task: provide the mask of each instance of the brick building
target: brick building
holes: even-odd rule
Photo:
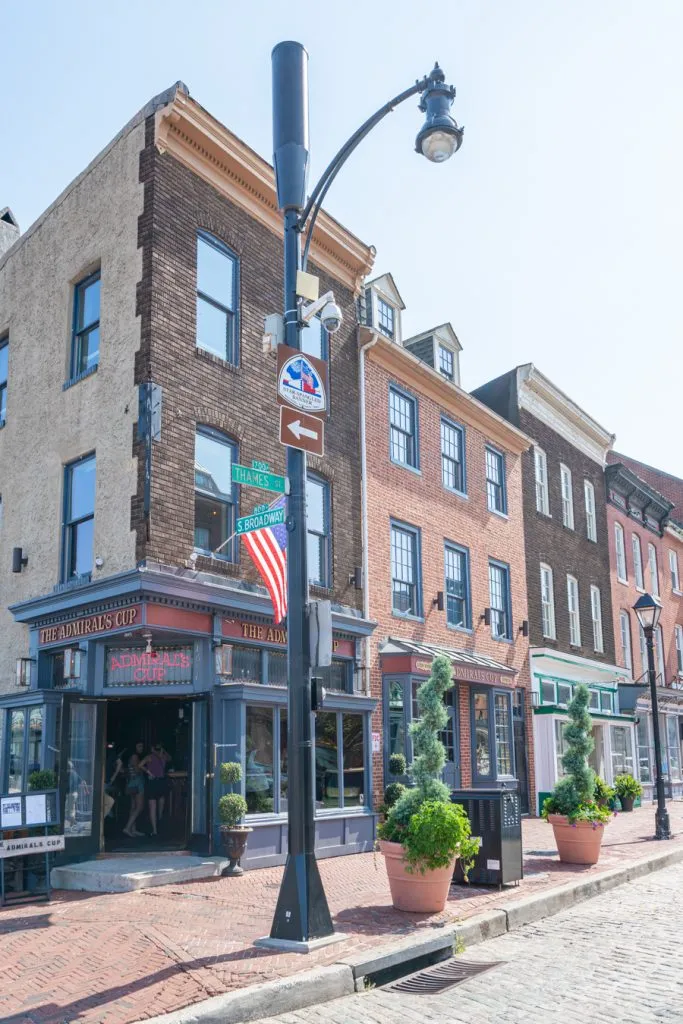
[[[372,693],[378,703],[373,719],[374,774],[377,800],[381,799],[382,785],[394,780],[389,770],[390,754],[401,753],[413,759],[409,725],[416,715],[415,693],[429,673],[433,656],[442,652],[452,660],[454,684],[448,695],[449,725],[443,738],[447,749],[446,781],[454,788],[518,782],[523,810],[534,806],[529,680],[522,491],[522,453],[530,446],[527,436],[459,387],[459,341],[448,323],[401,342],[401,298],[389,274],[368,284],[360,338],[363,373],[367,525],[367,615],[378,623],[368,642]]]
[[[157,845],[208,850],[217,844],[216,801],[223,791],[215,770],[221,761],[240,760],[251,826],[248,864],[278,863],[286,853],[287,765],[285,627],[274,625],[271,601],[235,531],[235,521],[265,499],[264,491],[233,483],[231,466],[259,460],[284,473],[285,451],[276,438],[275,361],[261,348],[264,316],[282,309],[282,232],[272,168],[199,105],[180,82],[142,110],[22,237],[6,218],[0,240],[8,249],[0,259],[0,356],[3,414],[0,445],[3,517],[0,538],[0,792],[21,792],[35,768],[56,769],[64,799],[67,856],[84,856],[120,846],[129,800],[117,789],[113,814],[104,820],[104,785],[111,758],[160,741],[171,755],[169,813]],[[334,662],[325,673],[326,707],[316,720],[316,794],[319,852],[330,854],[370,848],[375,837],[371,800],[370,715],[375,702],[363,691],[362,640],[373,628],[362,614],[361,452],[358,437],[357,298],[374,252],[323,212],[317,223],[310,266],[344,311],[344,325],[330,338],[317,320],[305,331],[305,351],[329,360],[332,398],[326,457],[309,461],[308,540],[312,591],[333,601]],[[14,548],[21,548],[16,572],[10,572]],[[123,839],[124,849],[140,849],[141,842]]]
[[[591,764],[607,781],[630,765],[627,752],[633,745],[633,718],[620,713],[618,685],[626,679],[615,660],[608,532],[603,468],[613,437],[531,364],[520,366],[474,391],[474,395],[510,420],[532,438],[535,445],[522,456],[524,522],[530,633],[530,659],[534,706],[534,747],[539,810],[561,772],[566,710],[576,683],[589,685],[595,747]]]
[[[683,736],[683,591],[680,574],[683,570],[683,481],[615,452],[609,452],[605,470],[612,587],[612,599],[617,662],[635,684],[620,687],[622,707],[635,709],[637,750],[628,752],[633,762],[633,771],[643,783],[645,800],[653,798],[655,777],[651,701],[648,683],[647,654],[644,635],[633,610],[634,604],[643,593],[648,592],[659,599],[662,605],[660,620],[654,636],[663,770],[667,795],[681,797],[683,789],[681,740]]]

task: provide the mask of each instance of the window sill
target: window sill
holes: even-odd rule
[[[473,635],[474,631],[472,627],[468,627],[460,626],[453,624],[447,622],[446,625],[449,630],[459,633],[467,635]]]
[[[72,377],[65,381],[61,389],[65,391],[82,381],[94,375],[98,370],[99,363],[83,372]]]
[[[392,610],[392,617],[401,620],[405,620],[415,622],[419,622],[424,623],[424,617],[419,615],[404,613],[397,612]]]
[[[541,509],[536,508],[536,513],[537,515],[547,519],[553,519],[552,515],[548,510],[547,512]]]
[[[622,584],[628,586],[628,580],[617,575],[617,581]],[[640,588],[635,588],[638,589]]]
[[[494,636],[492,633],[492,638],[494,641],[509,644],[513,643],[512,637],[506,637]]]
[[[422,476],[422,471],[418,468],[405,463],[399,462],[391,458],[390,459],[391,464],[397,467],[408,471],[418,476]]]
[[[509,520],[509,514],[506,512],[502,512],[498,510],[489,508],[488,511],[492,514],[504,520]]]
[[[675,596],[679,596],[679,597],[683,596],[683,591],[677,590],[679,589],[672,588],[672,592]]]
[[[208,350],[195,346],[195,356],[200,359],[205,361],[213,365],[221,366],[233,373],[239,371],[239,365]]]
[[[333,587],[313,581],[309,581],[309,586],[310,592],[324,598],[329,598],[334,592]]]
[[[193,554],[197,556],[195,564],[195,568],[199,571],[204,571],[211,572],[218,571],[223,574],[230,575],[239,575],[239,563],[230,559],[224,558],[217,556],[212,557],[211,554],[199,549],[194,549]]]
[[[442,483],[442,487],[447,493],[457,497],[465,500],[469,500],[468,492],[461,491],[455,488],[451,488],[446,485]]]

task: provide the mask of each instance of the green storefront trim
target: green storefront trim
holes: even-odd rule
[[[566,658],[553,654],[551,655],[546,652],[544,653],[531,655],[532,659],[545,658],[549,660],[556,661],[574,666],[576,669],[577,665],[576,662]],[[601,672],[614,676],[614,671],[591,663],[590,670]]]
[[[592,719],[598,719],[608,722],[634,724],[634,716],[630,716],[614,714],[605,714],[594,711],[589,711],[590,715]],[[556,705],[547,704],[533,708],[534,715],[557,714],[567,717],[568,713],[567,709]]]

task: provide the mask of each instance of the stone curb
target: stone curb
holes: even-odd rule
[[[462,921],[423,930],[391,945],[381,946],[376,953],[349,954],[334,965],[303,971],[291,976],[217,996],[178,1011],[152,1018],[135,1024],[240,1024],[301,1009],[362,990],[364,977],[415,958],[444,951],[460,942],[466,946],[475,945],[555,914],[576,904],[627,882],[683,861],[683,846],[672,850],[654,854],[587,879],[520,899]]]

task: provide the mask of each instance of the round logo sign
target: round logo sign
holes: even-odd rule
[[[305,412],[324,412],[327,407],[327,401],[324,384],[318,372],[304,354],[298,354],[286,360],[282,366],[278,382],[278,392],[288,403]]]

